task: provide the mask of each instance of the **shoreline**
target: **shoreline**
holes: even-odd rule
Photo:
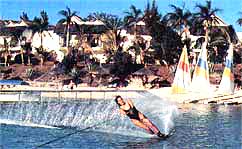
[[[217,104],[242,104],[242,90],[238,90],[231,94],[223,94],[216,92],[216,88],[210,93],[206,94],[202,93],[190,92],[183,94],[171,94],[171,87],[166,87],[155,89],[149,89],[138,87],[113,88],[103,87],[88,87],[80,86],[71,90],[72,89],[59,89],[51,87],[44,87],[22,86],[15,87],[2,89],[0,91],[1,94],[12,92],[11,93],[17,92],[15,93],[30,92],[37,92],[41,93],[39,98],[63,98],[67,99],[69,98],[73,98],[77,100],[90,99],[98,100],[103,99],[111,99],[118,95],[124,96],[126,98],[136,98],[143,95],[139,93],[147,93],[147,95],[153,96],[156,98],[160,98],[166,101],[171,102],[177,104],[191,104],[189,103],[198,104],[208,104],[212,103]],[[1,99],[0,101],[13,101],[8,99]]]

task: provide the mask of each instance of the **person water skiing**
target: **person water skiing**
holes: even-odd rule
[[[124,101],[122,97],[118,95],[117,97],[116,95],[115,102],[118,104],[119,108],[119,112],[123,115],[127,115],[130,119],[133,124],[139,127],[144,129],[150,134],[154,134],[161,138],[166,138],[169,136],[160,132],[158,128],[143,114],[139,111],[138,111],[131,100]]]

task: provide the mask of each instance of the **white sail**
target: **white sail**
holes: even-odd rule
[[[188,48],[184,47],[182,53],[180,57],[179,63],[178,63],[176,71],[174,80],[172,86],[172,93],[174,94],[185,93],[187,92],[189,87],[191,83],[191,79],[189,63],[187,53],[187,49]]]
[[[210,87],[209,76],[209,72],[207,58],[207,50],[206,48],[207,42],[204,42],[202,46],[202,48],[198,58],[197,64],[196,64],[191,85],[191,89],[189,90],[196,92],[209,92],[211,91]]]
[[[233,68],[232,70],[233,66],[233,48],[232,43],[229,47],[229,48],[227,52],[228,54],[226,58],[225,66],[221,82],[220,81],[219,89],[218,91],[226,94],[233,93],[234,91],[234,83]]]

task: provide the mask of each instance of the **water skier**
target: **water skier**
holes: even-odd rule
[[[123,115],[127,115],[129,117],[133,124],[139,127],[144,129],[150,134],[154,134],[161,138],[167,138],[168,136],[169,135],[162,134],[159,130],[146,116],[136,109],[132,101],[130,100],[124,101],[122,97],[120,96],[116,96],[115,101],[118,105],[120,109],[119,108],[119,112]]]

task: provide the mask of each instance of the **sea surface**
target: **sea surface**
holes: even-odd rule
[[[162,140],[154,136],[148,134],[143,130],[134,126],[127,117],[120,116],[116,104],[111,100],[100,100],[68,101],[30,102],[17,102],[1,103],[0,116],[0,148],[7,149],[50,148],[62,148],[66,149],[89,148],[149,148],[179,149],[184,148],[228,148],[241,149],[242,143],[242,105],[209,105],[189,104],[181,106],[170,103],[158,98],[143,95],[143,98],[133,98],[136,108],[145,114],[152,122],[158,126],[162,133],[167,133],[172,130],[172,134],[167,140]]]

